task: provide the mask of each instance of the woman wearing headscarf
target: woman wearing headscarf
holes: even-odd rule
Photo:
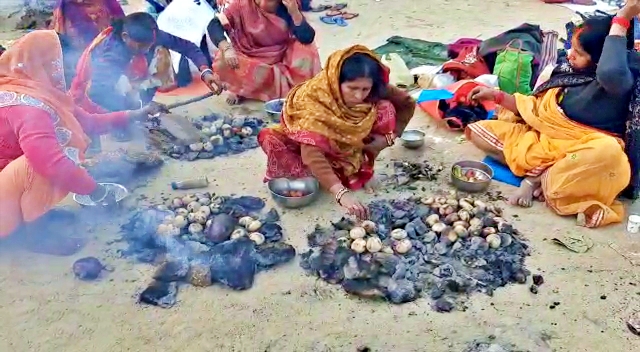
[[[372,178],[375,159],[382,150],[394,144],[395,138],[403,132],[413,115],[416,103],[406,92],[388,84],[388,70],[370,50],[363,46],[358,45],[333,53],[328,59],[323,70],[311,79],[293,88],[286,98],[280,125],[262,130],[257,138],[268,159],[265,180],[282,177],[297,178],[311,175],[317,178],[321,186],[334,195],[336,202],[358,218],[367,218],[366,208],[351,195],[351,191],[363,188]]]
[[[112,200],[113,196],[106,188],[98,184],[80,165],[89,142],[87,133],[100,134],[118,126],[126,125],[131,118],[143,118],[156,111],[151,107],[133,111],[126,111],[104,114],[90,114],[75,105],[72,98],[66,94],[63,53],[59,38],[54,30],[38,30],[25,35],[14,43],[0,58],[0,238],[8,236],[24,223],[32,222],[47,212],[71,192],[83,195],[90,195],[91,199],[99,203]],[[41,242],[54,241],[58,247],[69,243],[59,239],[42,238]]]
[[[615,17],[601,16],[586,18],[571,37],[572,47],[567,59],[556,66],[548,80],[537,87],[531,96],[517,94],[511,95],[489,88],[476,88],[469,94],[469,100],[493,100],[503,108],[497,119],[478,122],[467,126],[467,136],[477,147],[496,159],[506,164],[515,175],[525,177],[519,189],[510,199],[511,204],[529,207],[534,197],[542,196],[548,206],[561,215],[577,215],[579,226],[597,227],[622,221],[624,214],[623,204],[615,199],[626,188],[626,194],[636,198],[640,189],[637,169],[640,164],[639,142],[640,120],[640,58],[633,48],[633,31],[630,21],[640,13],[640,0],[629,0]]]

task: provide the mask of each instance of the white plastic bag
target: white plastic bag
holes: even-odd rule
[[[440,73],[436,74],[433,80],[433,86],[436,88],[440,89],[448,86],[456,82],[456,79],[449,73]]]
[[[390,53],[382,56],[381,61],[384,65],[388,67],[390,71],[389,79],[389,83],[396,86],[401,86],[408,87],[414,84],[414,78],[403,59],[396,53]]]
[[[484,74],[474,79],[475,81],[483,84],[489,87],[493,88],[497,88],[499,85],[499,80],[498,76],[491,74]]]

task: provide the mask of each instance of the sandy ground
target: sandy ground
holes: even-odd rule
[[[138,306],[134,297],[149,282],[152,267],[117,258],[109,241],[117,237],[117,224],[123,219],[114,219],[112,224],[87,233],[92,243],[75,256],[63,258],[30,254],[5,248],[0,249],[0,351],[354,351],[358,345],[366,345],[377,351],[461,351],[466,342],[494,335],[497,341],[531,351],[640,351],[640,339],[625,330],[624,319],[635,310],[640,310],[640,270],[608,246],[611,240],[626,250],[633,247],[621,225],[599,230],[586,230],[575,226],[572,218],[562,219],[538,203],[531,210],[519,211],[507,206],[507,215],[519,214],[514,224],[531,240],[534,252],[528,261],[528,268],[545,276],[545,282],[538,295],[530,294],[526,285],[515,285],[496,291],[494,298],[476,294],[470,299],[468,311],[445,314],[433,313],[426,299],[400,306],[359,300],[345,296],[341,290],[304,275],[296,263],[258,275],[254,288],[245,292],[233,292],[216,286],[204,289],[188,287],[179,292],[179,305],[169,310]],[[393,34],[446,42],[461,37],[488,37],[526,21],[536,22],[547,28],[560,30],[571,14],[566,9],[544,4],[537,0],[472,2],[459,0],[351,0],[348,7],[362,15],[346,28],[330,27],[319,23],[315,15],[308,16],[318,31],[318,41],[323,59],[334,49],[357,43],[374,46]],[[191,163],[168,162],[157,177],[135,193],[153,197],[169,190],[169,181],[207,174],[213,181],[209,190],[220,194],[239,193],[269,197],[261,181],[266,159],[259,149],[238,156]],[[439,162],[449,165],[457,159],[482,157],[470,144],[458,142],[457,135],[436,129],[425,115],[418,112],[410,125],[429,133],[428,146],[420,151],[408,151],[398,146],[384,152],[378,164],[381,169],[393,158]],[[317,223],[325,224],[341,211],[326,195],[311,209],[283,212],[282,217],[288,240],[301,251],[306,245],[305,234]],[[94,283],[78,282],[69,271],[74,259],[88,255],[99,257],[115,267],[115,272]],[[589,233],[597,245],[586,254],[576,254],[551,244],[549,239],[555,235],[575,232]],[[213,98],[180,111],[193,116],[228,110],[222,98]],[[0,39],[10,39],[20,35],[4,27]],[[431,189],[446,188],[445,181],[426,184]],[[363,201],[372,199],[371,195],[357,194]],[[552,302],[561,302],[554,311],[548,308]],[[493,185],[494,189],[511,190],[506,186]]]

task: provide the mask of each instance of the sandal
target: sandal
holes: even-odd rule
[[[320,16],[319,18],[321,22],[322,22],[329,25],[336,25],[336,17],[324,16]]]
[[[328,17],[333,17],[340,16],[344,13],[341,10],[331,9],[325,14]]]
[[[343,11],[342,16],[345,20],[350,20],[355,18],[359,16],[359,14],[358,13],[354,13],[344,12]]]
[[[345,27],[349,25],[348,24],[345,19],[341,16],[338,16],[334,17],[330,17],[334,19],[334,23],[339,26],[341,27]]]
[[[345,9],[347,7],[347,3],[337,3],[329,8],[331,9],[329,10],[335,10],[339,11]]]
[[[311,8],[311,12],[322,12],[328,10],[329,10],[333,7],[329,5],[321,5]]]

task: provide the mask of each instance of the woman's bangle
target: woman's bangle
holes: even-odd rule
[[[342,197],[347,193],[350,191],[345,187],[341,189],[336,193],[335,198],[336,202],[340,205],[342,205],[341,202]]]
[[[616,24],[622,27],[626,30],[628,30],[629,29],[631,25],[631,21],[628,19],[624,17],[619,16],[615,16],[612,20],[612,25],[615,24]]]
[[[206,75],[204,74],[213,74],[213,71],[210,69],[208,68],[206,69],[202,71],[201,72],[201,73],[200,77],[202,81],[204,79],[202,78]]]
[[[494,102],[499,105],[501,105],[504,100],[505,96],[505,93],[502,91],[497,90],[494,94]]]
[[[392,133],[387,133],[389,134],[385,134],[386,142],[387,140],[387,145],[390,147],[394,145],[395,143],[395,135]]]

